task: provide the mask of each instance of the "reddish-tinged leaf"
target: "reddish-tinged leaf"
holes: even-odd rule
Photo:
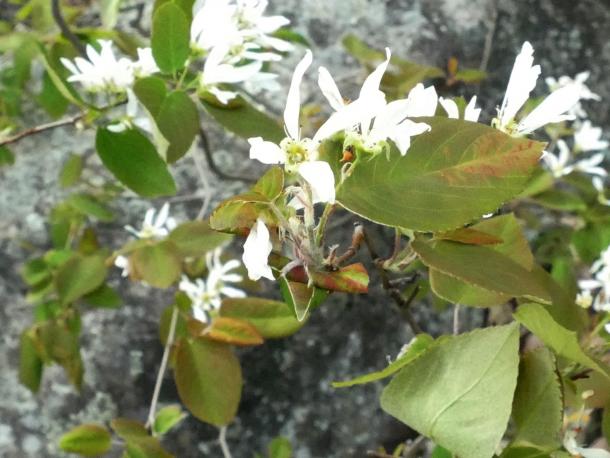
[[[314,283],[318,287],[332,291],[338,291],[350,293],[368,293],[368,288],[369,278],[368,273],[365,268],[361,263],[357,263],[342,268],[334,272],[311,272],[311,276]]]
[[[240,346],[253,346],[262,344],[264,340],[256,328],[246,321],[234,318],[224,317],[220,316],[215,318],[200,336],[212,340]]]

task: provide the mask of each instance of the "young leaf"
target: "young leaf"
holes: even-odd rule
[[[263,195],[270,201],[274,201],[282,192],[284,188],[284,172],[282,168],[277,166],[273,166],[260,178],[252,189],[256,193]]]
[[[363,160],[354,166],[351,174],[337,189],[337,201],[350,211],[381,224],[402,227],[420,231],[444,231],[464,225],[496,209],[506,201],[517,195],[525,186],[530,175],[537,166],[544,144],[526,139],[515,138],[482,124],[441,117],[428,118],[418,118],[418,122],[425,122],[431,126],[431,132],[415,137],[406,156],[401,156],[394,148],[389,159],[382,153],[369,160]],[[328,159],[336,168],[340,157],[340,151],[327,152]]]
[[[407,350],[399,357],[385,368],[379,371],[360,376],[348,381],[338,382],[333,382],[332,385],[335,388],[341,388],[368,383],[386,378],[394,374],[413,361],[429,349],[435,340],[428,334],[418,334],[408,345]]]
[[[286,337],[295,333],[304,325],[304,322],[299,322],[295,317],[293,310],[286,303],[262,298],[251,298],[230,298],[224,299],[220,311],[220,316],[244,320],[253,325],[261,336],[266,339]]]
[[[262,344],[264,341],[262,337],[258,332],[255,327],[246,321],[239,319],[219,316],[215,318],[202,335],[204,337],[216,341],[241,346],[253,346]]]
[[[212,230],[207,221],[189,221],[178,226],[169,234],[168,239],[174,243],[182,257],[193,257],[200,256],[226,243],[231,240],[232,236]]]
[[[7,146],[0,146],[0,167],[7,165],[11,165],[14,164],[15,160],[14,154],[11,151]]]
[[[186,93],[181,91],[174,91],[166,96],[159,109],[158,115],[155,117],[158,128],[168,142],[169,146],[166,154],[166,158],[169,163],[175,162],[187,153],[192,144],[195,137],[199,132],[199,114],[194,103]]]
[[[112,288],[105,283],[93,291],[83,296],[82,301],[88,305],[95,307],[106,308],[117,308],[123,303],[119,294]]]
[[[65,162],[63,166],[60,174],[59,181],[61,187],[66,188],[74,185],[80,178],[83,167],[83,162],[82,157],[74,154],[71,154],[67,161]]]
[[[164,435],[180,423],[187,415],[178,404],[172,404],[161,409],[156,413],[153,428],[154,433],[158,435]]]
[[[130,266],[132,267],[134,276],[157,288],[167,288],[175,282],[180,277],[181,271],[181,261],[178,256],[176,247],[169,239],[155,244],[143,246],[134,251],[130,257]]]
[[[19,378],[22,384],[29,388],[32,392],[36,393],[39,388],[41,380],[43,368],[43,363],[36,351],[35,343],[33,341],[28,329],[21,334],[20,341],[19,372]]]
[[[159,68],[165,73],[173,73],[183,68],[186,60],[190,52],[190,28],[188,19],[183,10],[178,6],[173,3],[166,3],[158,8],[155,12],[153,16],[151,43],[153,56]]]
[[[133,89],[138,99],[155,119],[157,116],[166,97],[167,91],[165,82],[159,77],[150,76],[145,78],[138,79],[135,83]]]
[[[310,310],[322,303],[328,294],[328,291],[318,288],[314,286],[310,287],[303,283],[289,281],[283,276],[279,276],[278,281],[280,286],[280,290],[285,301],[294,312],[294,315],[300,323],[305,320]]]
[[[413,249],[420,257],[424,264],[443,273],[493,292],[508,295],[512,297],[528,297],[550,304],[551,298],[546,289],[532,276],[530,271],[507,256],[485,246],[467,245],[445,241],[427,242],[415,240],[411,245]]]
[[[239,362],[228,345],[203,339],[194,340],[182,338],[177,344],[174,375],[180,398],[189,411],[200,420],[219,427],[229,424],[235,416],[241,395],[242,385],[242,376]]]
[[[144,425],[140,422],[134,420],[123,418],[115,418],[110,423],[111,427],[118,436],[125,440],[137,438],[148,437],[148,432]]]
[[[541,347],[524,355],[520,363],[519,374],[513,405],[513,417],[516,429],[513,445],[535,446],[550,451],[556,450],[561,445],[560,434],[563,417],[563,407],[561,386],[557,375],[555,359],[551,352],[547,348]]]
[[[232,102],[231,107],[222,107],[201,99],[201,102],[207,113],[211,115],[219,124],[228,130],[243,138],[247,138],[260,136],[265,140],[279,143],[285,136],[283,129],[276,121],[264,113],[256,109],[247,102],[243,98],[239,97],[236,101]]]
[[[473,458],[492,458],[508,423],[517,376],[519,359],[518,354],[519,335],[518,326],[514,324],[479,330],[470,333],[449,337],[433,346],[421,356],[401,370],[384,390],[381,397],[381,406],[385,411],[458,456]]]
[[[292,458],[292,447],[290,442],[287,438],[283,437],[275,437],[271,442],[268,447],[268,458]]]
[[[64,304],[68,304],[97,289],[104,281],[106,276],[107,270],[103,257],[95,255],[87,256],[74,255],[73,257],[62,265],[57,272],[55,279],[55,285],[60,301]]]
[[[131,438],[127,440],[125,452],[122,458],[174,458],[174,456],[164,450],[159,440],[156,438],[148,436],[148,437]]]
[[[74,428],[62,436],[59,441],[60,448],[66,452],[75,453],[85,456],[98,456],[107,452],[111,446],[111,436],[109,432],[106,428],[92,424],[84,424]]]
[[[590,356],[586,354],[579,344],[577,333],[569,330],[563,327],[555,321],[547,310],[542,305],[533,303],[520,305],[514,314],[514,318],[527,328],[545,344],[559,355],[592,369],[609,378],[610,378],[610,371],[595,360]]]
[[[101,159],[104,164],[120,182],[135,192],[145,197],[156,197],[174,194],[176,190],[174,181],[165,164],[158,154],[152,143],[141,133],[137,130],[133,129],[118,133],[112,132],[106,129],[101,128],[97,130],[96,141],[96,148]]]
[[[369,278],[368,273],[365,268],[360,262],[343,267],[336,271],[332,272],[314,271],[310,272],[311,279],[316,286],[331,291],[337,291],[351,293],[357,293],[364,294],[368,292],[368,288]]]
[[[90,195],[82,193],[72,195],[67,199],[67,203],[83,215],[89,216],[97,219],[102,222],[111,222],[114,218],[114,214],[106,206],[101,203],[94,197]]]

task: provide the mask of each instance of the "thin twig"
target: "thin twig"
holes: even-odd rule
[[[0,146],[3,146],[14,143],[20,140],[25,137],[33,135],[62,126],[70,125],[74,124],[86,116],[86,113],[79,113],[78,115],[74,115],[70,117],[34,127],[27,129],[12,136],[10,136],[0,141]]]
[[[202,220],[206,214],[210,204],[212,196],[212,190],[210,185],[209,180],[208,174],[206,168],[197,151],[193,151],[193,159],[201,181],[203,186],[203,194],[202,198],[203,202],[199,212],[196,218],[198,220]]]
[[[252,183],[256,182],[256,180],[250,177],[241,176],[228,174],[221,170],[215,162],[212,154],[208,138],[204,130],[200,128],[200,142],[209,167],[210,171],[222,179],[228,180],[241,181]]]
[[[83,57],[86,53],[86,49],[82,43],[76,35],[71,31],[62,14],[60,9],[59,0],[52,0],[51,4],[52,12],[53,19],[60,29],[62,34],[75,48]]]
[[[453,335],[457,335],[459,334],[460,322],[460,305],[461,304],[457,303],[454,305],[453,322]]]
[[[497,0],[493,0],[490,4],[491,11],[489,20],[487,21],[488,29],[485,39],[483,53],[480,64],[479,70],[486,71],[489,61],[491,54],[493,44],[493,40],[495,33],[497,23],[498,13],[498,7]]]
[[[342,265],[346,261],[350,259],[355,256],[365,238],[365,235],[363,227],[361,224],[356,224],[354,230],[351,243],[345,253],[338,257],[333,260],[333,264],[338,267]]]
[[[403,316],[406,320],[414,334],[421,334],[423,331],[413,316],[410,310],[410,306],[419,291],[419,287],[415,287],[408,298],[405,298],[400,290],[393,286],[387,272],[383,266],[383,260],[377,253],[368,235],[364,231],[364,242],[377,269],[381,278],[383,287],[398,306]]]
[[[150,428],[154,423],[157,405],[161,387],[168,362],[170,350],[174,340],[178,313],[177,307],[174,307],[172,313],[169,330],[162,358],[154,389],[147,420],[145,426],[146,428]]]
[[[227,426],[220,427],[218,440],[223,454],[224,458],[232,458],[232,456],[226,440],[226,436]]]

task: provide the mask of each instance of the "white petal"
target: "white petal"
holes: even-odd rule
[[[300,85],[303,78],[304,74],[311,64],[313,59],[311,51],[307,50],[305,55],[295,68],[287,97],[284,113],[284,121],[287,133],[292,139],[296,140],[300,139],[299,132],[300,97]]]
[[[336,111],[340,110],[345,104],[343,99],[337,86],[334,80],[328,71],[325,67],[319,67],[318,84],[323,94],[328,101],[331,107]]]
[[[298,172],[308,183],[311,186],[314,203],[322,202],[333,203],[335,202],[335,181],[333,172],[328,163],[323,161],[310,161],[302,163],[298,166]]]
[[[566,120],[573,119],[573,115],[565,114],[579,102],[579,89],[574,85],[569,85],[561,88],[553,92],[547,97],[519,123],[518,130],[520,134],[527,134],[547,124],[560,122]]]
[[[359,97],[364,99],[369,98],[376,98],[379,90],[382,78],[387,68],[390,61],[391,56],[391,52],[389,48],[386,48],[386,60],[381,63],[377,67],[365,80],[360,91]]]
[[[272,249],[272,245],[269,232],[262,220],[258,219],[252,228],[244,244],[242,260],[248,271],[248,275],[250,279],[256,281],[263,277],[274,281],[273,273],[267,261]]]
[[[457,104],[451,99],[446,99],[440,96],[439,101],[439,102],[446,112],[449,118],[455,119],[459,119],[459,110]]]
[[[389,136],[396,145],[403,157],[406,154],[411,142],[411,137],[430,131],[431,127],[425,123],[416,123],[410,120],[406,120],[399,124]]]
[[[517,56],[512,70],[507,88],[499,113],[500,126],[507,126],[514,118],[517,113],[527,100],[531,91],[535,88],[536,82],[540,74],[541,70],[539,65],[533,66],[533,48],[530,43],[526,41],[522,46],[521,52]]]
[[[468,121],[474,122],[478,122],[479,117],[481,112],[481,108],[476,108],[477,97],[475,94],[471,99],[465,109],[465,114],[464,119]]]
[[[265,164],[282,164],[286,162],[286,153],[276,144],[272,142],[263,140],[263,137],[255,137],[247,139],[250,145],[250,159],[255,159]]]
[[[157,215],[157,218],[155,219],[154,226],[159,228],[164,226],[164,225],[168,218],[169,214],[169,204],[165,203]]]
[[[408,117],[433,116],[435,114],[438,102],[438,96],[434,87],[435,86],[429,86],[428,88],[424,88],[423,84],[419,83],[411,90],[407,99],[409,103]]]
[[[201,322],[206,323],[208,322],[208,316],[207,314],[202,307],[198,306],[193,306],[192,308],[193,316],[195,319]]]
[[[237,93],[233,91],[222,90],[215,86],[208,86],[208,90],[221,104],[225,105],[231,100],[237,97]]]
[[[231,287],[226,286],[221,289],[220,293],[229,297],[236,298],[246,297],[246,296],[245,292],[239,289]]]

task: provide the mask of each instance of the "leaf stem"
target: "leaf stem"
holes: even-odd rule
[[[174,306],[172,313],[169,330],[160,366],[155,385],[147,420],[145,426],[147,429],[153,427],[159,395],[168,362],[170,350],[174,340],[178,314],[178,308]]]
[[[224,426],[219,429],[219,435],[218,439],[224,458],[232,458],[232,456],[226,440],[226,436],[227,426]]]
[[[325,230],[329,217],[336,208],[336,204],[331,204],[327,203],[319,220],[319,223],[316,230],[316,235],[315,242],[316,246],[322,246],[324,241],[325,235]]]
[[[457,303],[454,305],[453,322],[453,335],[457,335],[459,334],[460,322],[460,305],[461,304]]]

